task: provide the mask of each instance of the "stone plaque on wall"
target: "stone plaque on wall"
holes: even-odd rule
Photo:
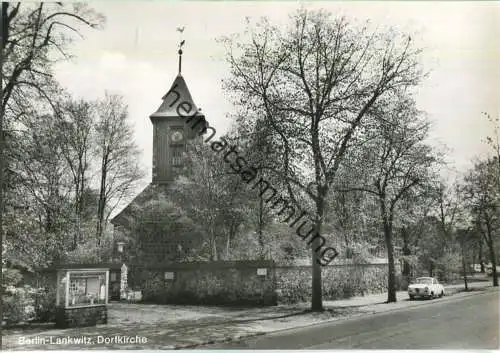
[[[267,274],[267,269],[265,268],[258,268],[257,271],[257,275],[260,276],[266,276]]]
[[[167,280],[173,280],[174,278],[174,272],[165,272],[164,277]]]

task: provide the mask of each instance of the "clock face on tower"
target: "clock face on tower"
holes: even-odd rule
[[[171,141],[175,142],[179,142],[183,140],[183,133],[180,131],[175,131],[171,133]]]

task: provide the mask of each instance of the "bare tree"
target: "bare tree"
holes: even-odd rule
[[[95,127],[96,133],[96,151],[99,158],[99,197],[97,213],[97,230],[96,234],[98,243],[110,214],[123,198],[133,192],[136,185],[145,175],[139,164],[140,151],[135,143],[133,135],[133,129],[128,120],[128,112],[121,96],[106,93],[105,98],[97,104],[98,116]]]
[[[53,88],[52,81],[51,64],[63,59],[69,58],[68,45],[77,37],[82,37],[80,33],[81,28],[88,26],[98,29],[104,22],[104,18],[86,5],[81,3],[30,3],[18,2],[5,6],[6,13],[3,24],[3,35],[4,43],[3,64],[5,85],[2,100],[2,107],[5,113],[17,117],[23,116],[23,104],[27,90],[35,91],[38,97],[51,101],[50,92]]]
[[[500,117],[494,117],[487,113],[483,113],[491,124],[492,128],[490,136],[487,136],[486,141],[488,145],[492,148],[493,154],[497,158],[498,172],[499,188],[500,186]]]
[[[373,32],[366,26],[360,28],[353,26],[344,18],[334,18],[324,11],[314,12],[301,10],[291,16],[291,25],[285,30],[280,30],[264,20],[248,30],[249,41],[233,50],[232,41],[228,39],[228,58],[232,71],[232,79],[227,82],[226,89],[237,95],[237,104],[247,107],[260,119],[265,119],[273,131],[273,137],[281,158],[276,165],[268,167],[286,186],[288,196],[297,207],[309,210],[313,225],[310,242],[312,256],[312,295],[311,308],[315,311],[323,311],[322,294],[320,242],[325,211],[325,201],[343,158],[373,105],[388,92],[398,87],[416,85],[422,76],[417,60],[420,50],[413,48],[410,37],[397,35],[392,31],[381,33]]]

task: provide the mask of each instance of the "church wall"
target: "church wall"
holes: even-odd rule
[[[262,306],[277,305],[276,299],[274,263],[270,261],[218,261],[205,263],[181,263],[158,267],[136,267],[130,269],[129,278],[129,285],[135,290],[142,290],[143,301],[161,304],[217,305],[239,305]],[[266,274],[258,274],[258,268],[267,268]]]
[[[366,264],[346,263],[336,263],[322,267],[323,300],[336,300],[348,298],[355,296],[361,296],[373,293],[381,293],[387,291],[388,271],[388,267],[387,263],[370,263]],[[280,266],[276,268],[277,288],[278,303],[283,304],[294,303],[306,301],[310,301],[312,289],[311,288],[312,281],[311,266]],[[398,290],[405,290],[408,285],[402,282],[399,266],[397,266],[397,282]]]
[[[309,301],[311,296],[311,266],[276,266],[273,261],[219,261],[217,262],[176,264],[160,267],[136,267],[131,270],[129,283],[134,290],[141,290],[144,301],[159,304],[214,305],[239,305],[264,306]],[[348,298],[353,296],[385,292],[387,284],[388,269],[386,263],[358,264],[348,263],[323,266],[323,296],[325,300],[334,300]],[[256,273],[258,268],[266,268],[268,272],[264,275]],[[398,276],[398,287],[404,288],[404,284]]]

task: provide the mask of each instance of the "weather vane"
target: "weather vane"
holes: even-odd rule
[[[180,40],[178,53],[179,55],[179,75],[181,72],[181,66],[182,52],[183,54],[182,48],[185,42],[186,41],[182,39],[182,35],[184,31],[185,27],[185,26],[181,27],[177,27],[177,31],[180,32]]]

